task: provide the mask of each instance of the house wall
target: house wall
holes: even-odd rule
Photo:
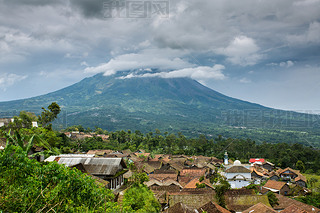
[[[250,185],[250,181],[238,180],[228,180],[229,184],[230,184],[232,189],[235,189],[244,187]]]
[[[124,181],[123,175],[119,175],[118,177],[110,179],[111,180],[107,180],[110,182],[110,189],[117,189],[121,187],[123,185]]]
[[[288,195],[290,191],[290,189],[288,185],[285,185],[281,188],[280,193],[280,194],[284,195]]]
[[[225,175],[227,179],[231,179],[237,175],[241,175],[245,177],[247,179],[251,179],[251,173],[225,173]]]
[[[297,181],[296,180],[296,184],[302,187],[306,187],[306,182],[305,182],[301,180]]]

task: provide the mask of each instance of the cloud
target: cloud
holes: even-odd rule
[[[22,76],[22,75],[13,74],[3,73],[4,74],[0,74],[0,88],[4,91],[6,91],[7,88],[13,85],[18,82],[23,80],[27,78],[27,75]]]
[[[288,38],[289,41],[292,45],[301,44],[311,43],[318,44],[320,43],[320,23],[316,21],[311,23],[310,22],[308,29],[304,32],[300,34],[296,35],[289,35]]]
[[[286,61],[278,63],[274,63],[274,62],[266,64],[268,66],[278,66],[286,68],[289,68],[295,65],[295,63],[293,61],[289,60],[287,61]]]
[[[288,68],[294,66],[294,62],[293,62],[289,60],[290,61],[282,62],[278,65],[281,67],[285,67]]]
[[[133,53],[121,55],[114,58],[105,63],[99,65],[94,67],[89,67],[85,69],[85,72],[90,73],[102,73],[106,76],[114,74],[119,71],[123,71],[130,70],[152,68],[163,70],[178,69],[186,67],[190,67],[194,66],[194,65],[182,59],[174,54],[170,55],[170,51],[166,52],[157,51],[151,50],[146,50],[140,53]]]
[[[263,57],[258,52],[260,48],[257,46],[255,41],[251,38],[244,36],[236,36],[230,43],[227,47],[219,50],[218,53],[220,53],[227,56],[227,60],[234,64],[243,66],[254,65]]]
[[[240,83],[244,83],[247,84],[253,82],[251,80],[244,77],[245,78],[241,78],[239,81]]]
[[[225,68],[223,65],[217,64],[212,67],[204,66],[200,66],[191,68],[187,68],[166,72],[150,73],[146,73],[141,75],[137,75],[130,73],[129,75],[122,77],[122,79],[138,77],[151,77],[172,78],[182,78],[186,77],[199,81],[204,81],[212,79],[217,80],[222,80],[226,78],[224,74],[222,72]]]

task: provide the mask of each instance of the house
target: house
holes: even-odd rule
[[[222,207],[216,203],[215,203],[211,201],[197,209],[198,212],[200,213],[204,212],[209,213],[229,213],[231,212],[226,209]]]
[[[122,158],[95,158],[92,156],[88,157],[87,155],[78,155],[68,155],[50,156],[52,157],[45,160],[46,162],[55,161],[59,164],[63,164],[68,167],[72,167],[81,168],[80,170],[85,172],[89,174],[107,181],[110,183],[110,189],[117,189],[122,186],[124,182],[124,178],[123,176],[126,171],[127,173],[127,166]]]
[[[205,176],[206,172],[206,169],[202,168],[192,167],[194,168],[185,168],[180,171],[180,176],[185,176],[196,177],[200,177]]]
[[[166,172],[160,173],[156,172],[152,173],[154,174],[149,174],[149,178],[152,179],[150,178],[156,179],[160,181],[161,181],[165,179],[171,179],[177,181],[178,175],[175,171],[172,172],[170,171]]]
[[[251,158],[250,160],[249,158],[249,163],[253,164],[256,163],[262,165],[265,161],[265,159],[261,158]]]
[[[294,205],[305,211],[312,213],[320,213],[320,209],[315,207],[298,201],[287,197],[280,194],[275,194],[278,200],[279,205],[274,206],[273,209],[274,209],[279,212],[280,211],[284,210],[292,205]]]
[[[152,190],[155,191],[179,191],[183,188],[177,181],[170,179],[166,179],[162,181],[160,181],[156,179],[150,179],[149,181],[144,184]]]
[[[237,188],[241,188],[247,186],[252,182],[251,173],[250,169],[249,169],[244,166],[240,164],[242,163],[238,160],[236,160],[232,166],[225,171],[225,176],[227,180],[233,189]]]
[[[0,127],[5,126],[6,126],[10,123],[14,121],[13,120],[12,118],[0,118]]]
[[[275,169],[275,165],[270,162],[266,161],[262,164],[262,168],[263,168],[269,171],[269,172],[274,170]]]
[[[288,168],[278,171],[279,175],[279,177],[283,179],[284,180],[293,180],[297,177],[299,176],[297,175],[301,173],[297,170],[292,169],[288,167]]]
[[[260,184],[261,182],[262,181],[267,179],[267,177],[262,173],[258,171],[255,167],[251,167],[251,176],[254,181],[255,179],[255,184]]]
[[[279,175],[277,175],[279,174],[274,171],[273,170],[270,174],[269,172],[269,179],[272,180],[279,181],[280,179]]]
[[[173,192],[168,192],[168,198],[169,206],[172,206],[179,202],[183,203],[188,206],[195,209],[199,208],[209,202],[212,201],[216,202],[215,197],[215,193],[213,190],[204,188],[198,188],[194,189],[182,189],[181,191]]]
[[[251,207],[259,203],[263,203],[265,205],[269,207],[271,207],[269,203],[268,196],[266,195],[256,195],[254,191],[254,190],[247,189],[243,188],[244,189],[234,189],[230,190],[225,193],[226,206],[229,211],[234,212],[242,212]]]
[[[113,152],[113,150],[90,150],[86,153],[89,154],[94,154],[95,156],[104,157]]]
[[[166,210],[165,213],[199,213],[193,208],[191,208],[181,202],[179,202],[175,204]]]
[[[293,204],[289,206],[288,207],[281,211],[281,213],[308,213],[308,212],[297,206]]]
[[[286,182],[270,180],[268,180],[266,184],[262,187],[268,189],[273,192],[284,195],[288,195],[290,191],[290,188]]]
[[[205,186],[204,188],[208,188],[214,190],[214,189],[213,185],[208,181],[210,180],[204,180],[200,182],[199,180],[200,179],[196,177],[194,178],[182,188],[186,188],[184,189],[189,188],[197,188],[197,185],[202,184],[206,185]]]
[[[252,212],[259,213],[277,213],[277,211],[276,211],[270,207],[262,203],[259,203],[249,208],[242,212],[243,213],[254,213]]]
[[[294,180],[295,183],[300,186],[305,188],[307,185],[306,183],[307,181],[306,177],[299,173],[298,175]]]

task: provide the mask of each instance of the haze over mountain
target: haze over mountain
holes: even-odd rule
[[[81,125],[92,128],[99,127],[112,131],[119,130],[140,130],[144,132],[153,131],[157,129],[174,133],[181,132],[186,135],[193,136],[203,133],[209,136],[215,136],[220,134],[224,136],[249,137],[260,140],[264,140],[262,136],[271,131],[278,131],[274,138],[281,131],[303,130],[304,134],[306,130],[314,130],[317,124],[314,115],[302,114],[272,109],[256,104],[229,97],[206,87],[198,82],[189,78],[134,77],[128,77],[128,71],[106,76],[99,74],[85,79],[75,84],[55,92],[27,99],[5,102],[0,102],[0,110],[3,115],[13,115],[22,110],[32,111],[38,114],[42,108],[55,101],[62,107],[62,113],[56,127],[60,128],[72,125]],[[270,142],[279,142],[283,138],[279,136]],[[299,136],[292,137],[293,142],[300,140]],[[257,129],[264,132],[257,133]],[[255,132],[250,133],[253,128]]]

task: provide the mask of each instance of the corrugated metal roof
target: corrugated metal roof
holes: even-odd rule
[[[58,162],[60,164],[64,164],[64,165],[69,167],[72,166],[82,163],[83,165],[86,160],[86,158],[67,158],[61,157]]]
[[[59,164],[63,164],[69,167],[79,164],[83,164],[84,167],[87,172],[93,175],[114,175],[120,170],[127,167],[126,166],[122,159],[123,158],[90,158],[92,157],[84,158],[80,157],[76,158],[66,157],[61,157],[58,162]]]

